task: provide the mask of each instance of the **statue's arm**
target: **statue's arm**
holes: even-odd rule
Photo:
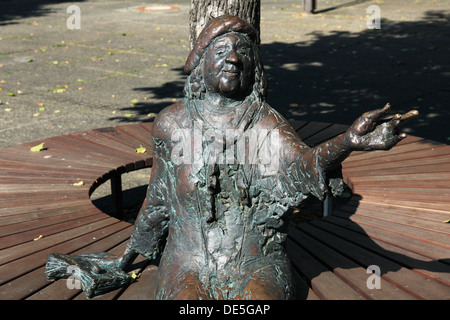
[[[335,170],[350,154],[353,151],[389,150],[399,142],[405,138],[406,134],[399,132],[399,125],[409,119],[418,115],[418,111],[411,111],[403,115],[397,114],[388,121],[383,122],[379,120],[390,110],[390,105],[388,104],[383,108],[367,112],[357,119],[347,131],[340,135],[310,150],[311,155],[304,154],[306,157],[311,156],[320,167],[327,172]]]
[[[152,135],[153,143],[153,160],[152,171],[147,191],[146,197],[140,209],[130,241],[129,246],[149,259],[157,259],[164,249],[165,242],[168,232],[170,217],[167,205],[168,197],[168,159],[169,155],[170,133],[174,131],[170,127],[170,121],[167,121],[166,114],[167,110],[163,110],[156,118],[153,125]]]
[[[405,121],[417,115],[418,111],[411,111],[403,115],[396,115],[390,120],[382,122],[382,118],[389,110],[391,106],[387,105],[383,108],[368,112],[359,117],[346,132],[312,149],[303,143],[286,121],[280,121],[281,125],[278,126],[283,143],[281,155],[284,170],[296,188],[304,194],[311,194],[322,200],[330,186],[334,194],[339,194],[341,186],[340,164],[348,157],[352,151],[387,150],[391,148],[407,136],[399,132],[398,126]]]

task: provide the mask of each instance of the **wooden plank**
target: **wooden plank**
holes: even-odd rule
[[[146,154],[141,155],[145,160],[145,166],[150,167],[153,162],[152,158],[153,150],[153,142],[151,138],[151,134],[145,126],[140,126],[140,130],[144,131],[145,136],[149,136],[149,140],[143,140],[135,137],[124,130],[120,130],[117,128],[107,128],[97,129],[93,132],[100,134],[105,139],[120,143],[127,146],[134,150],[142,146],[146,148]]]
[[[116,129],[129,135],[140,141],[141,144],[144,144],[150,146],[152,143],[152,135],[147,130],[140,126],[138,126],[134,124],[129,124],[131,125],[122,125],[116,126]]]
[[[110,139],[115,140],[127,145],[132,148],[135,149],[141,146],[141,145],[146,148],[148,153],[151,154],[152,147],[152,140],[147,141],[143,141],[136,138],[130,135],[123,131],[119,130],[116,128],[109,127],[107,128],[95,129],[94,131],[101,134]]]
[[[289,123],[294,130],[297,131],[299,130],[304,126],[308,124],[308,121],[301,121],[298,120],[294,121],[289,121]]]
[[[33,153],[29,151],[29,147],[33,145],[31,142],[28,146],[26,145],[15,146],[8,149],[7,148],[7,152],[14,154],[16,157],[16,159],[25,158],[25,159],[32,158],[39,159],[39,161],[47,160],[56,161],[61,163],[76,164],[86,166],[92,169],[100,170],[102,172],[108,172],[112,170],[118,170],[117,163],[112,164],[107,161],[101,161],[97,159],[95,162],[89,155],[84,153],[80,154],[75,154],[63,153],[56,149],[49,148],[44,151],[37,153]]]
[[[128,223],[122,222],[117,222],[103,228],[93,229],[89,232],[64,242],[56,244],[54,246],[45,248],[40,251],[35,252],[31,254],[2,265],[0,265],[0,291],[4,290],[8,290],[7,282],[19,277],[35,269],[45,265],[48,255],[52,253],[59,253],[68,254],[94,243],[106,237],[130,226]]]
[[[382,161],[370,162],[363,162],[362,160],[360,164],[356,162],[350,163],[351,167],[344,161],[343,165],[343,169],[347,172],[351,172],[352,174],[366,171],[371,170],[386,170],[388,171],[395,168],[404,167],[416,167],[422,165],[434,165],[438,166],[441,164],[445,165],[450,163],[449,154],[450,156],[450,149],[448,155],[436,155],[436,154],[425,157],[423,157],[421,153],[416,155],[420,158],[415,158],[399,159],[396,157],[389,158],[387,157],[383,157]],[[445,150],[444,148],[439,150]]]
[[[371,265],[378,265],[385,280],[411,295],[419,299],[446,299],[450,298],[450,292],[447,286],[445,286],[438,282],[414,271],[408,269],[382,256],[366,250],[360,246],[315,227],[323,221],[315,221],[310,224],[299,224],[297,228],[309,235],[317,239],[324,244],[345,255],[362,266],[367,267]]]
[[[450,181],[450,172],[428,172],[422,173],[418,173],[398,174],[388,174],[373,176],[350,176],[353,183],[357,182],[382,181],[386,182],[387,181],[401,181],[401,180],[405,181],[426,180],[441,180]]]
[[[79,170],[82,172],[86,172],[95,174],[99,172],[105,172],[104,167],[99,168],[94,165],[87,163],[82,163],[75,161],[68,160],[67,158],[61,157],[54,157],[48,150],[44,152],[36,153],[32,153],[28,151],[28,155],[24,153],[22,149],[20,153],[14,152],[11,147],[10,149],[0,151],[0,164],[5,162],[9,163],[13,166],[20,167],[24,162],[22,158],[26,157],[26,163],[31,165],[42,166],[43,171],[47,168],[55,168],[56,171],[60,168],[75,169]]]
[[[60,223],[87,217],[101,213],[97,208],[93,208],[91,205],[86,208],[80,208],[77,206],[75,207],[70,207],[63,212],[57,215],[50,215],[46,217],[42,217],[33,219],[25,219],[24,221],[17,223],[4,224],[0,224],[0,236],[3,237],[32,230],[35,230],[43,227],[50,226]],[[0,243],[3,242],[0,237]]]
[[[100,163],[106,163],[116,167],[123,166],[126,171],[134,170],[134,160],[124,156],[119,153],[106,148],[100,148],[100,145],[94,146],[87,142],[87,139],[83,142],[75,137],[62,136],[45,139],[49,149],[54,149],[60,153],[86,158],[93,162]]]
[[[381,278],[380,283],[382,290],[369,289],[367,286],[367,280],[369,276],[367,273],[367,269],[349,259],[313,238],[295,228],[291,228],[289,233],[291,238],[300,246],[306,250],[316,258],[326,265],[339,277],[356,291],[362,295],[365,299],[388,300],[408,300],[414,299],[416,298],[399,289],[388,282]]]
[[[346,172],[353,177],[373,176],[384,175],[404,174],[419,173],[423,173],[450,172],[450,159],[445,160],[448,163],[434,163],[430,164],[422,163],[417,163],[413,166],[404,166],[400,164],[394,167],[377,169],[373,168],[369,166],[362,170],[354,171],[356,170],[347,170]]]
[[[320,299],[314,292],[302,277],[294,270],[293,271],[294,280],[296,288],[295,299],[296,300],[320,300]]]
[[[426,239],[409,235],[397,231],[401,229],[401,225],[394,230],[390,229],[383,223],[369,223],[369,221],[363,221],[364,217],[354,214],[350,214],[346,212],[336,211],[336,214],[324,220],[326,221],[341,226],[369,237],[379,239],[391,244],[401,247],[416,253],[436,260],[448,258],[450,254],[449,250],[445,245],[443,246]],[[353,234],[346,234],[346,237],[350,237]],[[391,223],[391,228],[397,226]],[[405,231],[415,231],[412,228]],[[426,231],[422,234],[428,235]],[[446,239],[445,234],[442,238]]]
[[[348,212],[337,211],[336,216],[348,217],[350,220],[359,225],[368,225],[405,236],[411,238],[443,247],[443,248],[450,249],[450,234],[446,232],[440,231],[436,228],[432,229],[398,222],[399,221],[392,221],[385,219],[379,219],[365,215],[359,214],[355,214],[348,216]],[[450,256],[450,250],[447,250],[447,254]],[[408,239],[404,240],[408,242]]]
[[[387,198],[385,199],[375,198],[371,198],[370,195],[365,195],[361,202],[373,203],[386,204],[396,205],[400,207],[411,208],[419,208],[425,210],[431,210],[447,212],[449,211],[449,206],[445,203],[441,203],[427,202],[410,200],[392,199]]]
[[[17,245],[13,247],[7,248],[0,251],[0,265],[5,264],[9,262],[34,253],[78,237],[91,232],[91,231],[101,229],[111,225],[117,223],[117,219],[109,217],[105,215],[105,219],[81,226],[42,238],[37,241],[29,241],[26,243]]]
[[[45,278],[45,267],[43,266],[12,280],[0,287],[0,300],[15,300],[27,298],[27,297],[52,284],[52,282],[47,281]],[[125,241],[128,239],[133,227],[129,225],[129,227],[117,231],[91,244],[76,251],[66,253],[76,254],[105,252]],[[61,300],[65,297],[57,296],[51,297],[56,300]],[[110,232],[110,230],[105,229],[106,234]],[[40,298],[44,299],[44,297],[40,297]]]
[[[448,217],[448,213],[446,212],[431,210],[426,210],[415,208],[408,208],[400,207],[395,205],[383,204],[381,203],[375,206],[373,204],[369,203],[350,200],[345,205],[338,207],[344,211],[353,212],[360,211],[364,213],[366,211],[377,212],[381,212],[393,215],[394,214],[408,216],[415,219],[425,219],[440,222],[444,221]]]
[[[8,219],[14,219],[14,221],[10,221],[10,223],[16,223],[20,221],[25,221],[19,216],[22,215],[31,214],[36,218],[42,217],[41,212],[46,212],[50,210],[58,212],[63,210],[66,207],[70,207],[79,205],[83,206],[87,204],[87,200],[70,200],[66,201],[61,201],[53,203],[42,203],[30,205],[24,203],[24,205],[19,207],[7,208],[0,208],[0,223],[7,224],[5,221],[8,222]],[[93,207],[92,202],[89,206]],[[31,216],[29,215],[26,217],[28,218]]]
[[[135,161],[135,169],[139,169],[147,165],[148,165],[148,158],[151,158],[151,153],[147,152],[146,154],[139,154],[135,152],[136,148],[131,148],[131,147],[116,140],[112,140],[99,133],[95,131],[90,130],[88,131],[71,134],[69,136],[73,135],[85,140],[108,147],[119,152],[139,157],[140,161]]]
[[[379,150],[367,152],[353,152],[349,158],[345,160],[348,162],[359,160],[358,161],[362,160],[379,158],[387,156],[397,155],[429,149],[444,147],[444,148],[449,146],[440,144],[436,142],[429,140],[423,140],[404,144],[399,144],[394,147],[390,150]]]
[[[9,247],[14,247],[21,244],[28,243],[34,241],[39,241],[43,238],[47,238],[53,235],[89,224],[108,218],[107,214],[99,213],[87,216],[50,225],[40,227],[7,236],[0,237],[0,251]],[[10,228],[13,229],[15,225],[10,225]]]
[[[156,279],[158,267],[154,265],[148,265],[141,273],[140,277],[138,278],[136,282],[129,286],[118,298],[118,300],[154,300],[154,292],[156,283]]]
[[[325,266],[304,250],[292,241],[287,240],[287,249],[292,262],[297,271],[306,278],[314,292],[321,300],[364,300],[364,298]]]
[[[58,174],[66,173],[67,174],[73,174],[77,173],[78,175],[92,177],[98,177],[99,170],[89,170],[81,168],[77,168],[69,166],[55,166],[53,162],[49,161],[45,164],[37,164],[29,162],[19,161],[10,161],[0,160],[0,169],[2,172],[9,171],[7,172],[28,173],[35,173]]]
[[[64,174],[63,172],[57,173],[48,172],[44,171],[35,171],[35,170],[27,172],[22,170],[18,171],[8,171],[0,170],[0,180],[2,184],[13,184],[18,181],[28,178],[30,182],[34,181],[38,182],[42,182],[43,179],[48,180],[54,183],[66,183],[72,181],[80,181],[95,180],[99,176],[90,174],[88,175],[78,172],[74,170],[69,170]]]
[[[134,152],[134,149],[129,152],[126,150],[120,150],[109,146],[105,144],[101,144],[77,135],[67,135],[62,137],[69,146],[77,145],[83,148],[87,148],[88,147],[99,152],[104,156],[106,156],[109,158],[116,158],[124,163],[131,162],[137,164],[144,164],[146,156]],[[139,168],[143,167],[143,165],[137,167]]]
[[[15,202],[21,201],[22,203],[27,202],[39,202],[39,199],[46,199],[46,201],[53,199],[58,201],[72,199],[86,199],[87,197],[86,191],[83,189],[77,189],[72,184],[72,188],[69,192],[67,191],[51,190],[41,191],[31,190],[29,191],[25,189],[15,191],[7,192],[0,192],[0,207],[6,206],[12,202],[17,201]]]
[[[30,206],[18,208],[14,208],[14,212],[10,215],[0,216],[0,226],[4,226],[7,227],[12,224],[26,223],[32,221],[39,219],[47,220],[51,217],[56,217],[64,215],[68,213],[86,210],[96,210],[97,212],[101,212],[91,203],[87,203],[85,200],[78,202],[71,202],[64,206],[58,205],[52,208],[42,208],[39,206]]]
[[[315,146],[327,141],[335,137],[344,132],[348,129],[348,126],[344,125],[332,124],[332,125],[303,140],[303,142],[304,142],[310,146]]]
[[[401,188],[447,188],[450,182],[446,179],[438,180],[429,179],[423,180],[419,179],[413,180],[399,180],[395,181],[389,180],[389,181],[363,180],[359,180],[353,181],[351,175],[350,177],[343,173],[344,181],[357,193],[356,188],[370,188],[377,189],[388,188],[394,185]],[[369,196],[371,193],[365,193],[365,196]]]
[[[153,128],[153,126],[154,122],[152,121],[150,122],[140,122],[139,125],[140,126],[146,130],[148,131],[148,133],[152,134]]]
[[[50,200],[45,198],[41,200],[38,193],[33,200],[35,201],[24,201],[20,204],[13,202],[10,204],[3,204],[0,210],[0,217],[4,217],[19,214],[30,211],[23,211],[24,209],[28,209],[33,211],[40,210],[44,208],[62,208],[66,205],[71,205],[75,203],[83,204],[87,202],[88,197],[82,196],[84,197],[77,198],[77,197],[65,199],[60,199],[56,201],[47,201]]]
[[[376,190],[374,187],[372,191],[370,187],[355,187],[355,192],[364,193],[369,194],[370,198],[374,198],[396,200],[402,200],[407,201],[409,200],[420,201],[424,203],[437,203],[450,204],[450,195],[449,193],[423,192],[426,190],[424,189],[410,187],[409,190],[402,192],[394,191],[387,188],[383,188],[382,190]],[[439,188],[434,188],[435,192]]]
[[[426,277],[435,279],[435,280],[448,286],[450,285],[450,265],[439,257],[447,256],[446,253],[442,254],[436,256],[433,252],[434,246],[414,239],[406,241],[404,237],[400,235],[366,225],[362,226],[348,221],[345,219],[330,216],[318,222],[314,222],[314,226],[324,231],[346,240],[363,248],[395,262],[412,270],[417,271]],[[352,253],[348,253],[349,257],[353,259]]]
[[[316,122],[312,121],[303,126],[298,130],[297,129],[297,133],[302,141],[303,141],[309,138],[327,128],[333,125],[330,123]]]

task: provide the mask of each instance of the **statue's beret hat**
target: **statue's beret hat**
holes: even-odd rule
[[[236,32],[248,35],[252,41],[256,41],[257,33],[253,26],[246,21],[236,16],[228,15],[223,15],[209,21],[199,35],[194,44],[185,64],[184,71],[188,74],[197,67],[204,51],[214,39],[229,32]]]

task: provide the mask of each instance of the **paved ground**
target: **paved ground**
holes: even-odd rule
[[[181,97],[185,77],[181,69],[189,52],[188,31],[189,0],[134,1],[114,0],[61,1],[39,0],[2,1],[0,14],[0,148],[75,131],[151,120],[161,109]],[[275,0],[262,0],[261,49],[269,77],[269,103],[278,109],[289,119],[313,120],[349,124],[362,113],[390,102],[395,111],[404,112],[417,107],[421,117],[406,124],[404,130],[409,133],[450,144],[450,85],[450,73],[448,64],[450,37],[449,26],[450,0],[387,0],[381,1],[319,0],[315,15],[303,13],[301,1]],[[66,11],[71,4],[81,8],[81,29],[67,29],[67,21],[71,14]],[[381,11],[381,29],[369,29],[367,7],[377,5]],[[176,5],[179,9],[163,12],[141,12],[136,7],[155,5]]]

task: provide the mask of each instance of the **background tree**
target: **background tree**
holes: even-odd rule
[[[260,0],[191,0],[190,17],[190,43],[191,49],[198,35],[208,21],[224,14],[229,14],[237,16],[249,22],[258,31],[258,44],[260,41]]]

